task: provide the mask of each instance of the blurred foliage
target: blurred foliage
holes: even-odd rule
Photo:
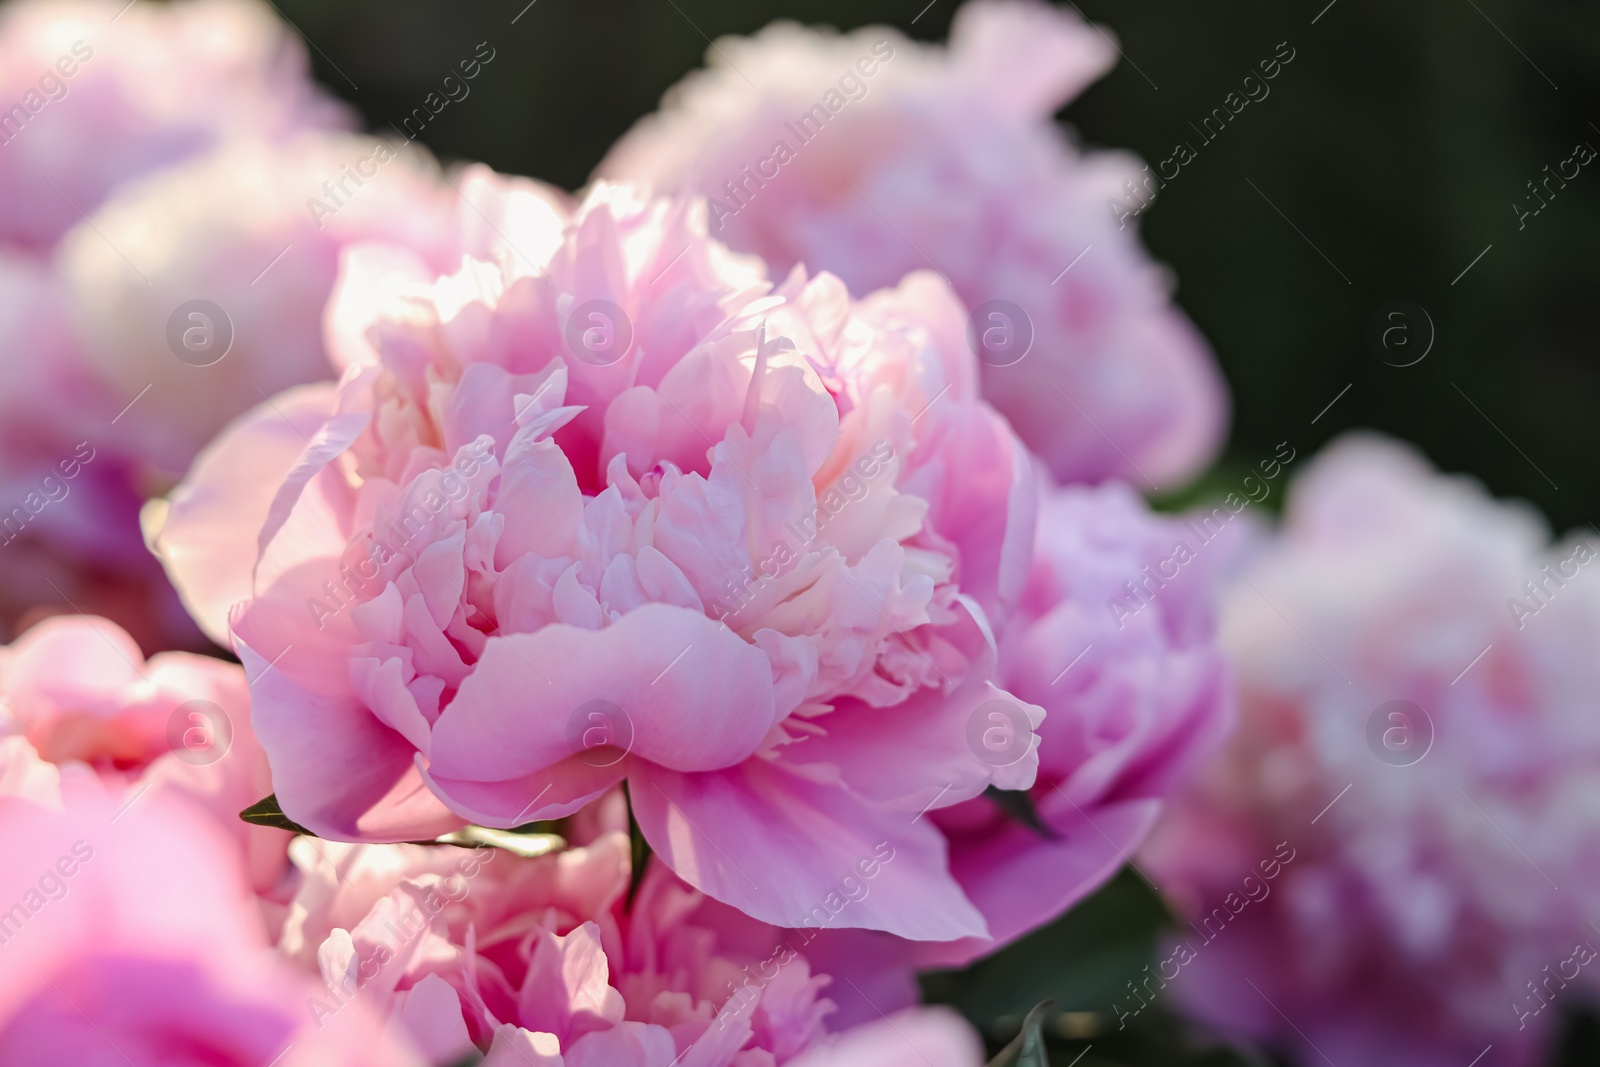
[[[1164,507],[1225,493],[1286,438],[1299,452],[1292,476],[1324,441],[1354,426],[1372,427],[1417,443],[1442,468],[1476,474],[1497,494],[1533,500],[1561,531],[1600,518],[1600,486],[1586,471],[1600,431],[1588,412],[1599,390],[1595,253],[1600,244],[1600,167],[1584,167],[1538,216],[1519,221],[1513,206],[1581,140],[1600,149],[1600,5],[1590,0],[1415,0],[1401,5],[1368,0],[1081,1],[1081,11],[1116,35],[1126,59],[1062,115],[1086,146],[1129,148],[1153,165],[1186,140],[1199,150],[1140,221],[1147,244],[1175,273],[1179,301],[1212,341],[1233,391],[1235,412],[1230,450],[1216,469]],[[376,131],[398,123],[483,41],[496,52],[465,98],[442,111],[420,138],[445,161],[474,160],[576,189],[610,144],[702,58],[711,37],[755,31],[776,17],[848,27],[887,22],[921,39],[943,38],[958,2],[915,0],[478,0],[276,0],[309,41],[318,79],[358,107]],[[973,1017],[998,1053],[1035,1002],[1053,997],[1056,1015],[1044,1031],[1056,1064],[1234,1065],[1272,1063],[1259,1052],[1218,1048],[1156,1007],[1120,1033],[1108,1006],[1151,959],[1165,913],[1144,882],[1126,872],[1068,916],[968,972],[930,976],[927,992]],[[1396,298],[1423,305],[1438,333],[1427,359],[1402,369],[1378,360],[1365,339],[1374,312]],[[1210,145],[1191,129],[1282,43],[1296,58]],[[1588,1017],[1573,1024],[1562,1063],[1596,1063],[1600,1024]]]
[[[925,999],[950,1005],[976,1024],[995,1054],[1020,1035],[1027,1015],[1038,1003],[1053,1002],[1041,1029],[1054,1067],[1077,1063],[1077,1067],[1264,1067],[1271,1062],[1256,1053],[1226,1048],[1179,1022],[1159,998],[1121,1027],[1113,1004],[1131,1000],[1130,983],[1136,983],[1156,960],[1158,944],[1172,920],[1155,891],[1131,869],[1124,869],[1115,879],[1064,916],[996,954],[963,970],[936,972],[923,977]]]

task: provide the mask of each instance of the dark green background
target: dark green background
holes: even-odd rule
[[[1116,34],[1128,59],[1063,113],[1088,145],[1129,148],[1159,161],[1282,40],[1297,51],[1292,65],[1173,181],[1142,223],[1148,247],[1177,273],[1179,300],[1212,341],[1234,393],[1235,417],[1226,465],[1251,463],[1286,438],[1304,453],[1352,426],[1374,427],[1417,443],[1443,468],[1476,474],[1497,494],[1533,500],[1562,531],[1600,518],[1594,467],[1597,309],[1595,255],[1600,240],[1600,159],[1591,164],[1521,231],[1511,204],[1582,140],[1600,149],[1600,4],[1549,0],[1335,0],[1181,2],[1082,0],[1083,12]],[[464,101],[447,106],[421,137],[444,161],[472,159],[576,189],[608,146],[704,55],[708,36],[752,32],[778,16],[848,28],[881,21],[930,40],[944,37],[957,0],[938,0],[912,25],[927,0],[806,1],[656,0],[462,0],[279,0],[279,8],[310,39],[317,78],[360,108],[377,131],[402,119],[482,40],[497,52]],[[977,976],[935,979],[930,988],[989,1023],[1052,991],[1063,1009],[1104,1011],[1159,922],[1160,908],[1137,880],[1126,875],[1077,914]],[[1364,340],[1369,318],[1394,298],[1422,305],[1438,333],[1428,358],[1406,369],[1380,363]],[[1154,1020],[1134,1036],[1101,1035],[1080,1064],[1240,1062],[1177,1057],[1183,1038],[1171,1021]],[[1057,1042],[1058,1063],[1067,1064],[1085,1042]],[[1311,421],[1348,383],[1353,388],[1314,425]],[[1450,283],[1489,244],[1494,247],[1456,284]]]

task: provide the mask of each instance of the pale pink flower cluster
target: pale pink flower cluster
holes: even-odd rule
[[[915,43],[890,27],[868,27],[843,35],[778,22],[750,38],[722,38],[707,51],[708,66],[669,91],[660,112],[644,119],[616,145],[596,173],[710,197],[713,235],[784,270],[797,263],[838,274],[855,293],[893,285],[908,271],[931,268],[945,275],[972,314],[974,345],[989,353],[982,368],[983,393],[1063,481],[1126,479],[1145,486],[1184,480],[1206,466],[1225,436],[1227,393],[1204,341],[1170,301],[1171,281],[1146,255],[1121,212],[1107,206],[1152,181],[1126,153],[1082,153],[1052,121],[1053,113],[1116,62],[1111,38],[1072,13],[1031,0],[980,0],[958,10],[948,48]]]
[[[779,1063],[896,1064],[976,1065],[980,1057],[969,1030],[934,1013],[890,1019],[886,1035],[851,1034],[838,1048],[824,1026],[832,1012],[830,976],[814,972],[805,958],[806,943],[816,932],[777,930],[708,899],[656,864],[631,888],[627,833],[600,829],[587,844],[527,860],[497,849],[463,850],[400,845],[349,845],[299,838],[291,851],[306,874],[278,946],[283,954],[319,974],[325,988],[307,1007],[318,1020],[330,1020],[352,1003],[393,1021],[434,1064],[455,1064],[477,1050],[491,1063],[605,1064],[611,1067],[667,1067],[678,1062],[721,1067]],[[619,813],[623,799],[617,793],[606,806]]]
[[[1186,478],[1208,459],[1226,420],[1220,381],[1158,270],[1100,203],[1131,165],[1074,149],[1048,115],[1110,64],[1100,33],[1040,5],[983,0],[962,11],[948,51],[883,31],[835,39],[784,26],[715,49],[760,71],[763,91],[734,100],[712,71],[621,144],[595,184],[575,195],[471,165],[445,175],[417,145],[349,134],[353,116],[310,82],[300,36],[254,0],[22,2],[0,10],[0,395],[0,956],[0,1063],[266,1064],[710,1067],[977,1067],[979,1040],[954,1014],[916,1008],[917,968],[965,964],[1052,920],[1107,880],[1232,721],[1232,681],[1217,649],[1212,590],[1230,555],[1207,549],[1130,615],[1115,604],[1182,535],[1115,478]],[[801,106],[826,128],[735,212],[685,159],[740,169],[768,123]],[[974,310],[993,298],[1020,303],[1035,335],[1026,360],[1000,367],[974,338]],[[203,634],[243,664],[193,653]]]
[[[169,4],[128,4],[121,0],[23,1],[0,11],[0,273],[6,281],[0,321],[0,637],[12,637],[43,613],[85,609],[113,617],[150,649],[199,642],[141,540],[138,515],[144,497],[170,486],[204,444],[234,416],[288,386],[328,377],[321,316],[345,243],[377,237],[410,243],[449,267],[452,198],[418,148],[388,145],[374,163],[375,141],[345,132],[352,116],[311,83],[300,37],[258,0],[182,0]],[[343,182],[342,210],[325,219],[307,207],[311,200],[328,203],[327,182]],[[370,184],[348,177],[365,159]]]
[[[1281,534],[1227,594],[1223,639],[1238,668],[1242,710],[1239,733],[1193,791],[1176,802],[1142,862],[1189,920],[1176,934],[1196,958],[1163,968],[1171,990],[1145,989],[1149,997],[1174,997],[1196,1016],[1276,1046],[1300,1064],[1465,1065],[1492,1043],[1496,1062],[1529,1064],[1549,1051],[1563,1012],[1592,994],[1600,879],[1600,821],[1594,819],[1600,728],[1592,709],[1600,618],[1593,529],[1552,546],[1546,526],[1529,508],[1492,501],[1475,482],[1438,475],[1414,451],[1393,442],[1359,435],[1336,442],[1293,486]],[[1271,882],[1246,880],[1282,843],[1293,857]]]
[[[130,637],[108,620],[84,616],[62,616],[39,623],[9,647],[0,648],[0,796],[13,796],[57,808],[92,799],[130,808],[149,792],[177,791],[211,817],[237,857],[228,864],[241,870],[260,898],[269,927],[277,922],[292,886],[287,855],[290,835],[281,830],[247,825],[236,814],[271,790],[271,777],[266,758],[251,729],[247,682],[240,666],[185,652],[164,652],[146,660]]]
[[[305,1013],[305,1002],[319,993],[316,981],[295,971],[272,950],[240,872],[227,858],[231,848],[225,832],[174,795],[158,793],[123,811],[107,801],[85,801],[62,812],[10,797],[0,798],[0,829],[7,859],[0,867],[0,931],[0,1055],[9,1066],[40,1067],[69,1063],[86,1067],[146,1067],[175,1064],[231,1067],[420,1067],[424,1063],[411,1046],[359,1005],[321,1028]]]
[[[985,934],[984,922],[946,871],[943,840],[922,811],[1032,782],[1039,710],[996,687],[993,627],[1021,591],[1032,537],[1033,474],[1005,423],[977,399],[974,360],[962,345],[960,306],[932,274],[857,302],[828,274],[769,282],[759,261],[733,256],[706,237],[703,204],[645,199],[629,188],[600,185],[571,213],[533,188],[506,187],[500,221],[505,256],[432,280],[408,252],[379,246],[356,253],[331,316],[372,325],[337,352],[348,367],[341,382],[261,407],[222,436],[175,496],[159,544],[191,606],[215,627],[232,599],[232,642],[254,674],[254,712],[285,812],[320,835],[349,839],[407,840],[472,822],[501,827],[570,815],[625,779],[640,827],[659,857],[696,888],[768,921],[796,927],[881,847],[898,855],[844,922],[928,940]],[[991,701],[1010,709],[1021,731],[1014,760],[985,763],[967,739],[971,718]],[[284,431],[284,409],[306,414],[310,442]]]
[[[305,130],[348,128],[352,116],[310,83],[305,51],[293,29],[280,22],[269,5],[258,0],[178,0],[169,4],[127,4],[125,0],[18,0],[0,11],[0,204],[0,244],[44,253],[126,182],[242,138],[278,140]]]

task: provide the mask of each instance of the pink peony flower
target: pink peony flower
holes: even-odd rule
[[[231,847],[212,822],[172,795],[159,795],[121,812],[107,802],[89,802],[58,812],[15,798],[0,799],[0,839],[7,857],[0,873],[0,932],[6,965],[0,969],[0,1060],[16,1067],[43,1067],[65,1063],[92,1067],[146,1067],[205,1064],[209,1067],[404,1067],[421,1062],[358,1007],[321,1029],[306,1020],[304,1005],[316,985],[275,958],[261,932],[250,896],[228,856]]]
[[[241,141],[123,186],[97,212],[62,239],[60,263],[84,360],[116,402],[104,418],[116,417],[121,450],[174,479],[231,419],[291,387],[337,376],[324,345],[324,314],[344,247],[375,239],[413,249],[438,271],[458,266],[462,249],[454,216],[474,209],[460,203],[421,148],[350,135],[308,134],[286,142]]]
[[[296,34],[277,19],[269,5],[247,0],[182,0],[168,4],[130,4],[123,0],[19,0],[0,11],[0,233],[0,242],[43,253],[124,182],[242,137],[274,140],[300,129],[347,127],[352,120],[344,108],[319,92],[310,81],[305,52]]]
[[[9,640],[47,613],[84,610],[113,617],[149,647],[192,643],[200,639],[139,535],[138,516],[141,503],[131,464],[108,445],[116,412],[102,387],[83,362],[70,322],[66,295],[53,269],[33,257],[0,250],[0,407],[0,641]]]
[[[305,204],[325,180],[343,181],[372,143],[327,132],[351,124],[345,109],[313,89],[299,38],[266,5],[246,0],[199,0],[137,5],[118,0],[22,1],[0,11],[0,282],[0,495],[0,639],[8,639],[45,614],[89,611],[115,619],[147,648],[198,647],[202,642],[139,536],[139,505],[165,489],[228,419],[289,385],[331,376],[321,342],[321,317],[343,243],[380,236],[440,252],[439,267],[451,266],[456,251],[431,244],[451,211],[429,166],[388,165],[378,186],[332,219],[315,217]],[[203,335],[216,342],[197,354],[178,342]]]
[[[866,1020],[919,999],[908,967],[963,966],[1061,915],[1108,880],[1142,844],[1170,795],[1200,761],[1215,751],[1233,725],[1235,702],[1230,674],[1217,643],[1214,605],[1220,572],[1234,563],[1239,548],[1217,525],[1153,515],[1131,488],[1112,482],[1099,487],[1047,488],[1042,492],[1032,571],[1018,608],[999,637],[1000,684],[1048,713],[1038,731],[1038,776],[1027,798],[1041,825],[1032,827],[985,796],[930,813],[948,841],[952,873],[988,923],[988,937],[941,943],[914,943],[860,930],[830,930],[810,954],[818,967],[850,980],[831,991],[843,1026]]]
[[[1113,64],[1111,39],[1073,14],[1029,0],[975,0],[957,12],[948,49],[914,43],[892,28],[870,27],[842,36],[779,22],[749,39],[722,38],[707,53],[709,69],[692,74],[667,94],[662,111],[643,120],[616,145],[597,172],[605,177],[653,182],[660,190],[711,196],[711,234],[784,270],[796,263],[836,272],[855,293],[893,285],[908,271],[931,267],[945,274],[971,312],[973,341],[984,351],[983,392],[1063,482],[1119,478],[1170,485],[1203,469],[1224,439],[1227,417],[1226,390],[1203,340],[1170,301],[1170,282],[1107,203],[1144,175],[1124,153],[1082,153],[1053,122],[1052,114]]]
[[[707,898],[654,862],[630,895],[629,837],[623,832],[601,829],[581,847],[528,860],[497,849],[428,848],[411,845],[350,845],[299,838],[291,851],[305,875],[278,947],[285,955],[321,973],[325,993],[307,1004],[313,1016],[326,1021],[355,999],[399,1029],[437,1065],[453,1064],[476,1052],[488,1053],[486,1063],[539,1063],[721,1067],[798,1062],[825,1064],[914,1062],[934,1034],[951,1045],[936,1062],[978,1064],[977,1043],[964,1025],[930,1017],[895,1035],[851,1035],[837,1051],[828,1032],[830,978],[809,965],[805,950],[817,931],[774,929]],[[626,824],[623,797],[611,794],[601,824]],[[869,1047],[887,1058],[863,1059]]]
[[[986,799],[971,800],[932,815],[950,841],[952,871],[989,923],[990,939],[923,947],[922,963],[964,964],[1061,915],[1111,877],[1143,841],[1171,792],[1223,741],[1233,726],[1235,707],[1231,676],[1216,639],[1215,607],[1218,572],[1234,557],[1229,545],[1196,524],[1152,514],[1133,490],[1114,482],[1098,488],[1054,489],[1042,501],[1033,568],[1018,612],[1000,639],[1000,684],[1046,710],[1039,732],[1039,773],[1029,797],[1045,829],[1030,828]]]
[[[14,644],[0,650],[0,796],[19,796],[50,807],[95,800],[129,808],[149,802],[144,793],[179,792],[211,815],[262,903],[270,926],[282,920],[280,904],[292,888],[287,853],[290,833],[244,823],[237,814],[272,788],[265,756],[250,728],[248,692],[241,667],[208,657],[179,652],[162,653],[146,661],[132,638],[106,619],[58,616],[36,625]]]
[[[1493,502],[1475,482],[1439,476],[1409,448],[1379,439],[1355,436],[1332,445],[1293,487],[1281,535],[1225,599],[1223,641],[1238,667],[1242,728],[1188,796],[1174,805],[1146,852],[1147,869],[1189,921],[1160,970],[1171,991],[1147,984],[1145,997],[1170,996],[1200,1019],[1275,1046],[1301,1064],[1463,1065],[1492,1045],[1497,1064],[1542,1063],[1562,1011],[1592,990],[1600,880],[1600,825],[1592,816],[1600,737],[1590,695],[1600,683],[1591,651],[1600,635],[1600,589],[1595,580],[1593,530],[1553,548],[1545,524],[1528,508]],[[1130,994],[1118,1014],[1141,1008]]]
[[[840,882],[889,849],[872,894],[837,921],[927,940],[983,934],[983,922],[947,873],[943,840],[922,811],[1032,781],[1035,709],[996,688],[990,624],[1018,594],[1029,554],[1032,482],[1023,452],[1001,419],[980,402],[955,298],[930,274],[854,303],[836,278],[795,273],[774,288],[757,260],[734,256],[706,237],[703,204],[643,200],[627,187],[601,186],[569,218],[550,198],[513,186],[497,211],[504,237],[499,266],[471,259],[458,274],[434,281],[411,255],[382,248],[354,254],[330,321],[341,324],[336,353],[349,368],[339,386],[305,388],[276,406],[317,429],[308,447],[270,406],[239,421],[205,454],[174,499],[158,544],[189,603],[215,630],[224,598],[249,590],[231,616],[234,644],[251,672],[254,714],[285,812],[323,837],[394,841],[428,836],[470,821],[501,828],[571,814],[624,780],[649,844],[688,884],[761,920],[792,927],[828,914]],[[981,708],[999,701],[1019,729],[1016,759],[1002,768],[980,759],[967,734]],[[253,586],[241,573],[256,545]]]

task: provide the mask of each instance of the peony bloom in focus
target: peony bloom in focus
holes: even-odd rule
[[[167,4],[130,4],[123,0],[19,0],[0,9],[0,235],[0,243],[43,253],[124,182],[241,138],[275,140],[299,130],[347,127],[352,121],[345,109],[313,87],[302,42],[266,5],[252,0],[182,0]]]
[[[320,971],[325,991],[307,1005],[318,1020],[331,1017],[354,999],[389,1020],[436,1064],[449,1065],[482,1051],[490,1064],[519,1062],[661,1067],[682,1062],[708,1067],[784,1063],[828,1045],[829,979],[808,966],[804,947],[816,932],[770,928],[699,894],[655,862],[630,894],[629,837],[612,829],[562,853],[527,859],[496,849],[429,848],[412,845],[350,845],[299,838],[292,853],[305,875],[278,948],[287,956]],[[971,1034],[959,1023],[947,1063],[978,1063]]]
[[[1234,564],[1239,551],[1234,539],[1196,521],[1154,515],[1133,490],[1117,482],[1097,487],[1043,488],[1030,579],[999,640],[1000,685],[1047,711],[1039,730],[1038,775],[1026,798],[1040,825],[986,795],[929,814],[947,839],[953,874],[988,922],[989,936],[942,943],[913,943],[862,930],[830,930],[810,954],[820,967],[850,980],[830,990],[843,1024],[877,1018],[877,1012],[915,1003],[919,994],[908,967],[962,967],[1062,915],[1112,877],[1144,841],[1171,793],[1219,746],[1234,723],[1233,681],[1216,639],[1215,600],[1221,572]]]
[[[144,793],[178,792],[213,818],[233,857],[225,862],[245,872],[272,925],[279,921],[281,901],[290,889],[286,831],[246,824],[237,814],[272,788],[266,759],[250,728],[248,691],[242,669],[235,664],[182,652],[160,653],[147,661],[130,637],[106,619],[65,616],[44,620],[0,653],[0,796],[15,796],[53,807],[98,800],[129,809],[150,801]]]
[[[1173,805],[1146,852],[1147,870],[1189,920],[1142,998],[1169,998],[1211,1024],[1268,1043],[1307,1067],[1326,1062],[1422,1067],[1468,1064],[1492,1043],[1495,1063],[1543,1063],[1563,1013],[1589,995],[1600,938],[1589,921],[1600,912],[1600,720],[1594,715],[1600,616],[1593,530],[1551,547],[1545,524],[1528,508],[1494,502],[1475,482],[1438,475],[1411,449],[1382,439],[1352,436],[1331,446],[1293,487],[1281,534],[1225,598],[1223,640],[1236,665],[1241,693],[1241,728],[1189,795]],[[1141,1010],[1131,992],[1117,1013]]]
[[[251,673],[253,714],[284,812],[322,837],[375,841],[422,839],[469,822],[502,828],[569,815],[625,781],[640,828],[657,855],[690,886],[776,926],[831,922],[934,940],[985,934],[984,922],[947,871],[944,841],[923,811],[1033,781],[1038,710],[996,687],[992,627],[1019,595],[1032,541],[1032,473],[1006,423],[979,401],[959,304],[934,275],[911,275],[897,288],[854,302],[835,277],[796,272],[774,287],[758,260],[733,255],[707,237],[703,202],[644,199],[628,187],[601,185],[572,214],[530,187],[505,187],[497,263],[469,258],[457,274],[435,279],[409,251],[378,246],[352,253],[330,316],[344,378],[258,407],[210,447],[173,498],[158,545],[189,604],[217,636],[228,603],[233,643]],[[1005,709],[1017,738],[1005,766],[980,757],[969,730],[991,706]],[[887,851],[870,896],[835,916],[840,884]]]
[[[1169,795],[1201,761],[1214,752],[1233,726],[1235,706],[1231,675],[1217,642],[1215,604],[1219,573],[1233,558],[1230,543],[1201,540],[1198,525],[1151,513],[1136,493],[1122,484],[1048,490],[1041,503],[1033,566],[1023,599],[1000,639],[1000,682],[1012,693],[1045,709],[1038,752],[1040,770],[1029,795],[1044,829],[1029,828],[984,797],[938,811],[932,816],[951,842],[952,870],[989,922],[991,940],[925,946],[918,959],[925,963],[964,964],[1061,915],[1115,874],[1143,841]],[[1149,599],[1136,599],[1127,592],[1130,583]]]
[[[692,74],[615,146],[597,173],[603,177],[652,182],[662,192],[696,192],[710,197],[712,235],[783,270],[796,263],[837,273],[854,293],[894,285],[907,271],[932,268],[946,276],[974,316],[972,338],[985,353],[982,390],[1063,483],[1117,478],[1169,487],[1204,468],[1224,439],[1227,417],[1226,390],[1203,339],[1170,301],[1170,282],[1108,202],[1151,179],[1124,153],[1082,153],[1052,120],[1053,113],[1113,65],[1115,45],[1076,15],[1029,0],[975,0],[957,12],[948,49],[914,43],[892,28],[872,26],[843,36],[780,22],[747,39],[722,38],[708,52],[709,69]]]
[[[389,1036],[359,1007],[318,1028],[304,1010],[317,985],[275,958],[261,931],[250,896],[229,857],[229,845],[213,824],[172,795],[158,795],[120,812],[108,802],[86,802],[58,812],[15,798],[0,798],[0,834],[7,860],[0,868],[0,897],[9,907],[0,917],[0,1059],[10,1067],[52,1067],[65,1063],[90,1067],[264,1067],[410,1067],[421,1062],[409,1048]]]

